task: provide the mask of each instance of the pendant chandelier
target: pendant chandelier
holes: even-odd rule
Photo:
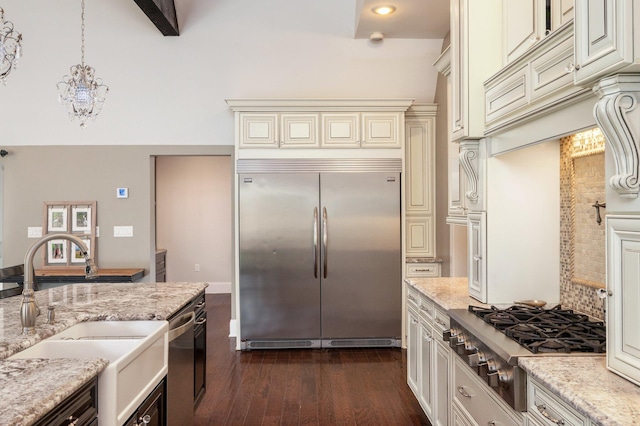
[[[4,19],[4,10],[0,7],[0,23],[1,27],[0,34],[0,80],[3,85],[6,85],[6,79],[13,68],[17,68],[17,64],[18,60],[21,56],[22,50],[21,41],[22,43],[22,35],[14,30],[13,23]]]
[[[85,4],[84,0],[81,3],[81,64],[75,65],[70,68],[70,74],[64,76],[57,86],[59,94],[59,100],[68,110],[70,120],[79,119],[81,128],[86,127],[87,120],[91,119],[94,120],[100,112],[102,108],[108,92],[108,86],[104,85],[101,79],[95,79],[95,69],[84,63],[85,43],[85,38],[84,34],[85,26],[84,18]]]

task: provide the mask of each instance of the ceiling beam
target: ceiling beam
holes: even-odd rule
[[[164,36],[179,36],[179,28],[175,8],[174,0],[134,0],[137,4]]]

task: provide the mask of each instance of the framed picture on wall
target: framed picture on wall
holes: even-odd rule
[[[90,234],[92,229],[91,224],[91,206],[72,206],[72,232],[82,232]]]
[[[68,227],[67,222],[67,206],[48,206],[47,224],[48,222],[47,229],[48,232],[67,232]]]
[[[96,229],[97,225],[97,201],[44,201],[43,206],[43,230],[47,233],[63,233],[70,234],[81,239],[88,248],[89,256],[97,263]],[[42,269],[83,269],[85,260],[81,250],[77,245],[68,239],[57,238],[47,243],[46,250],[42,250]]]
[[[79,246],[72,242],[71,245],[71,263],[80,263],[84,264],[85,258],[82,251]],[[91,257],[91,242],[90,238],[82,238],[82,240],[85,244],[87,246],[88,252],[89,257]]]
[[[48,242],[47,247],[47,259],[49,263],[54,264],[67,264],[67,240],[61,239],[56,239]]]

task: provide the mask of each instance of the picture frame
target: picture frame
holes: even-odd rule
[[[47,257],[48,263],[53,264],[66,264],[68,259],[67,244],[68,241],[63,239],[55,239],[47,242]]]
[[[43,230],[45,234],[60,232],[73,235],[81,239],[87,246],[91,259],[97,263],[98,246],[96,242],[97,234],[97,201],[44,201],[43,206]],[[56,238],[48,243],[42,251],[42,269],[71,270],[83,270],[85,261],[84,257],[78,246],[68,239]]]
[[[90,206],[72,206],[72,215],[71,228],[72,232],[82,232],[87,234],[91,234],[92,225],[91,215],[92,211]]]
[[[54,205],[48,207],[47,218],[47,232],[67,232],[68,228],[67,219],[67,206],[52,206]]]
[[[79,246],[72,242],[71,245],[70,259],[71,263],[80,263],[85,264],[85,259]],[[91,257],[91,238],[81,238],[87,247],[89,257]]]

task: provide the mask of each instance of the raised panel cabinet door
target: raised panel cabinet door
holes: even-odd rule
[[[517,58],[533,46],[545,36],[545,0],[509,0],[503,2],[503,17],[504,35],[503,35],[505,47],[504,51],[506,64]]]
[[[633,63],[633,40],[634,0],[585,0],[575,2],[575,60],[574,83],[578,85],[586,85],[629,64]]]
[[[607,216],[607,284],[609,293],[607,313],[607,367],[618,374],[640,385],[640,308],[640,245],[640,217],[634,216]]]
[[[434,245],[435,235],[435,225],[432,217],[408,217],[405,219],[406,227],[406,253],[408,256],[421,257],[434,257],[435,255]]]
[[[402,121],[402,113],[362,113],[362,137],[361,146],[364,148],[401,148],[401,130],[400,125]]]
[[[447,223],[452,223],[466,225],[466,211],[467,211],[465,194],[466,190],[466,178],[459,159],[460,149],[459,143],[449,142],[448,145],[448,212]]]
[[[450,350],[448,345],[438,339],[439,335],[436,331],[433,338],[436,339],[433,374],[434,376],[434,416],[433,420],[434,426],[448,426],[450,413],[449,380]]]
[[[281,138],[280,143],[280,148],[317,148],[319,145],[319,132],[318,128],[319,114],[281,114],[280,119]]]
[[[418,314],[411,309],[407,309],[407,324],[406,328],[407,332],[407,382],[410,388],[417,398],[419,394],[418,380],[418,355],[419,351],[418,347],[420,334],[419,329]]]
[[[553,31],[557,29],[568,22],[574,19],[574,0],[551,0],[551,30]]]
[[[322,113],[322,147],[333,148],[356,148],[360,147],[360,117],[359,113]]]
[[[467,0],[452,0],[450,14],[450,26],[451,76],[451,115],[449,119],[451,128],[451,136],[452,140],[458,140],[469,134],[466,129],[467,121],[467,115],[466,117],[468,89],[466,78],[468,70],[467,57],[466,53],[467,45],[466,10]]]
[[[278,113],[241,113],[239,117],[239,148],[278,148]]]
[[[406,183],[406,198],[405,207],[407,212],[421,212],[427,215],[433,214],[433,193],[435,186],[435,119],[420,121],[407,121],[405,127],[406,168],[408,177]]]
[[[487,301],[486,268],[486,229],[487,225],[486,212],[472,213],[468,214],[467,219],[468,251],[468,291],[470,296],[484,303]]]
[[[433,377],[433,358],[435,349],[435,345],[432,327],[425,322],[421,322],[420,327],[420,343],[419,360],[420,364],[419,395],[418,401],[429,419],[433,419],[433,402],[434,398]]]

